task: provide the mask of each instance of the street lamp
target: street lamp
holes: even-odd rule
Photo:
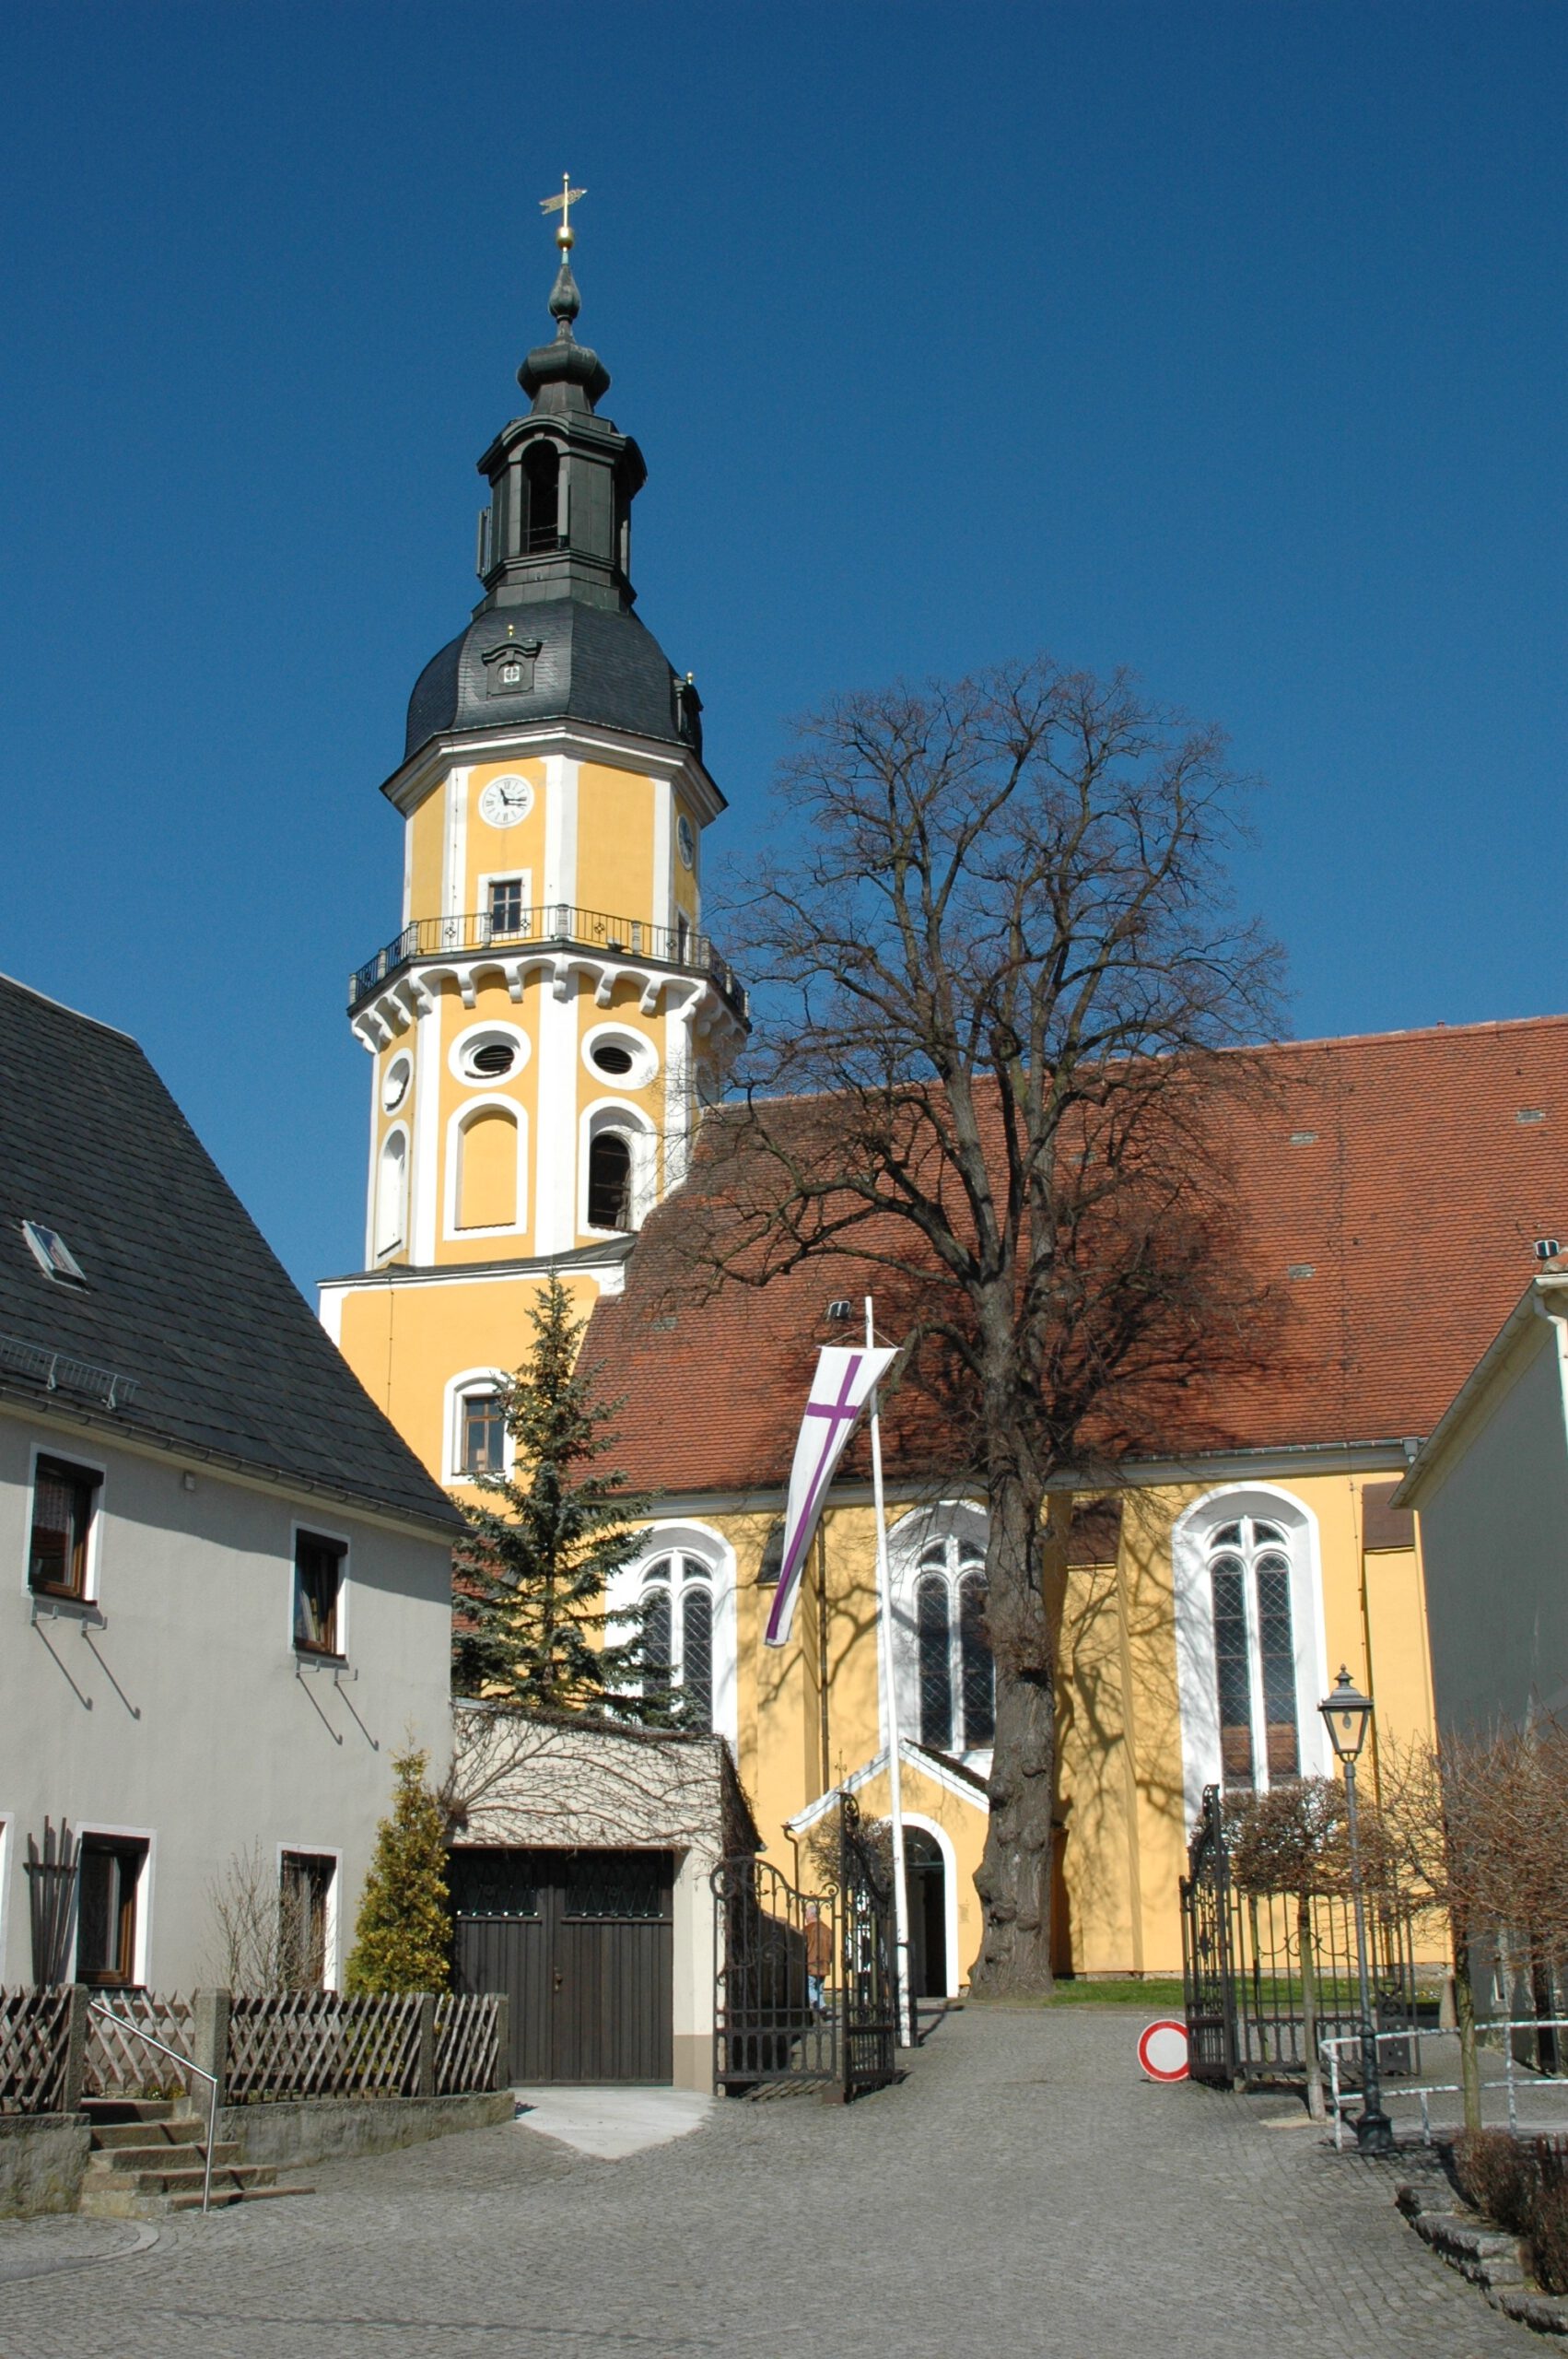
[[[1396,2151],[1393,2126],[1382,2108],[1376,2036],[1372,2018],[1367,1954],[1363,1884],[1360,1856],[1356,1792],[1356,1765],[1372,1721],[1374,1708],[1371,1698],[1355,1688],[1347,1668],[1342,1667],[1332,1693],[1319,1706],[1334,1751],[1344,1767],[1358,1959],[1363,2104],[1354,2126],[1360,2153],[1383,2156]]]

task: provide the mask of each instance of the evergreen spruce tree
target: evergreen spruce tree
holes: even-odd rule
[[[604,1602],[611,1578],[638,1556],[643,1541],[635,1525],[650,1503],[628,1491],[625,1475],[603,1464],[615,1446],[610,1431],[619,1405],[594,1399],[591,1374],[577,1363],[584,1323],[575,1320],[566,1286],[553,1274],[530,1315],[535,1336],[525,1364],[503,1390],[504,1416],[514,1446],[513,1472],[476,1476],[485,1502],[463,1508],[470,1530],[457,1550],[453,1682],[458,1693],[569,1713],[609,1708],[651,1725],[681,1725],[681,1702],[640,1619],[610,1615]]]
[[[357,1916],[355,1946],[345,1967],[345,1989],[352,1995],[439,1991],[449,1988],[451,1939],[446,1831],[439,1804],[424,1781],[428,1755],[412,1750],[392,1757],[396,1787],[392,1814],[381,1821]]]

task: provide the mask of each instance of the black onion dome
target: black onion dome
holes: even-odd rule
[[[562,597],[547,602],[484,610],[423,669],[409,704],[405,760],[436,735],[568,717],[701,751],[697,700],[675,674],[649,630],[634,616]],[[512,690],[498,683],[508,645],[521,653],[523,683]]]

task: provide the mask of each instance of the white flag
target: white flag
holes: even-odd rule
[[[868,1396],[896,1355],[892,1349],[822,1347],[795,1450],[789,1490],[780,1577],[766,1633],[766,1644],[775,1647],[787,1643],[806,1557],[835,1469]]]

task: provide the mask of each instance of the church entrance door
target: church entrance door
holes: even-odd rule
[[[462,1992],[499,1991],[509,1997],[509,2078],[515,2083],[580,2082],[669,2083],[673,2075],[673,1853],[613,1850],[556,1851],[462,1848],[451,1854],[450,1877],[454,1919],[454,1988]]]
[[[947,1903],[944,1860],[939,1842],[923,1828],[906,1828],[905,1851],[909,1940],[909,1968],[912,1995],[917,1999],[948,1996],[948,1965],[946,1954]]]

